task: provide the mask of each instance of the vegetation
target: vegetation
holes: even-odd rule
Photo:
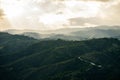
[[[120,74],[120,42],[118,39],[110,38],[93,39],[89,40],[81,41],[66,41],[58,39],[59,40],[46,40],[42,41],[27,37],[23,36],[16,35],[12,35],[5,33],[0,33],[0,80],[120,80],[119,76]]]

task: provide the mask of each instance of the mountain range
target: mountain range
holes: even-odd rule
[[[66,28],[54,30],[48,30],[44,31],[34,30],[7,30],[6,32],[10,33],[11,34],[21,34],[19,35],[23,34],[21,35],[32,37],[36,39],[53,39],[58,40],[56,39],[71,40],[76,40],[80,41],[78,40],[83,40],[95,38],[102,38],[106,37],[110,38],[113,37],[111,38],[116,38],[120,39],[120,27],[118,26],[98,26],[100,27],[96,27],[80,28]]]
[[[120,40],[119,40],[115,38],[101,38],[78,41],[73,41],[57,39],[56,40],[48,39],[44,40],[34,39],[34,38],[21,35],[18,35],[14,34],[14,35],[4,32],[0,32],[0,80],[120,80],[120,53]],[[76,34],[80,31],[76,32],[73,33]]]

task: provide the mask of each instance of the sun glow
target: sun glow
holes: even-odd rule
[[[65,22],[66,22],[65,16],[61,15],[51,14],[46,14],[44,15],[40,17],[39,16],[39,21],[46,25],[52,25],[56,23],[59,24],[62,22],[62,23]]]
[[[11,6],[9,7],[5,7],[4,12],[8,18],[12,18],[17,17],[23,13],[23,9],[21,8],[16,7],[18,8],[15,7],[17,6]],[[11,9],[12,7],[12,11]]]
[[[10,18],[14,18],[20,16],[22,13],[23,15],[24,10],[23,6],[15,0],[2,0],[2,7],[4,11],[4,13],[6,16],[6,17]]]
[[[80,1],[71,0],[69,1],[64,1],[64,3],[66,7],[66,9],[61,10],[65,13],[63,15],[69,16],[73,17],[72,16],[76,17],[74,16],[79,17],[86,17],[84,18],[88,17],[92,17],[95,16],[101,11],[100,6],[101,4],[97,2],[93,1],[88,2]],[[2,6],[5,14],[6,14],[7,17],[12,18],[17,17],[23,14],[24,14],[24,7],[27,7],[22,4],[24,3],[21,3],[17,0],[2,0],[2,4],[3,4]],[[52,15],[48,13],[48,14],[40,19],[41,20],[46,24],[52,24],[59,21],[63,20],[65,20],[61,18],[66,18],[62,16],[62,17],[58,15]],[[35,8],[30,6],[28,7],[31,7],[33,9]],[[27,1],[29,5],[29,3],[27,0],[26,3]],[[65,12],[67,11],[70,13]],[[38,1],[40,0],[36,0]],[[68,15],[66,15],[67,13]]]
[[[120,2],[117,1],[119,0],[106,0],[108,1],[100,0],[0,0],[0,7],[3,11],[4,15],[3,17],[7,18],[7,20],[11,23],[12,27],[16,29],[20,28],[29,29],[47,29],[47,28],[51,29],[56,28],[57,25],[60,29],[62,26],[62,28],[67,26],[68,27],[77,27],[75,26],[81,27],[79,26],[85,27],[90,25],[91,27],[91,23],[93,25],[98,25],[115,24],[119,24],[118,20],[120,19],[119,16],[119,7]],[[71,21],[72,19],[74,24],[72,24],[73,23]],[[111,19],[115,18],[114,19],[114,20]]]

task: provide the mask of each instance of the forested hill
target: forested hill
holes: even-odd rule
[[[58,39],[59,40],[50,40],[42,41],[36,40],[32,38],[27,37],[18,35],[11,35],[7,33],[0,33],[0,80],[120,80],[119,75],[120,77],[120,42],[118,39],[110,38],[93,39],[89,40],[81,41],[66,41]]]
[[[34,43],[36,43],[38,41],[35,39],[24,36],[18,35],[12,35],[7,33],[1,32],[0,33],[0,50],[1,48],[3,52],[3,50],[5,51],[2,53],[6,54],[4,53],[9,53],[10,52],[11,53],[18,52],[23,49],[33,44]]]

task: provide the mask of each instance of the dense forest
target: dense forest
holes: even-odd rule
[[[105,38],[93,39],[81,41],[70,41],[58,39],[59,40],[39,40],[20,35],[13,35],[6,33],[0,32],[0,80],[120,80],[120,40],[113,38]]]

